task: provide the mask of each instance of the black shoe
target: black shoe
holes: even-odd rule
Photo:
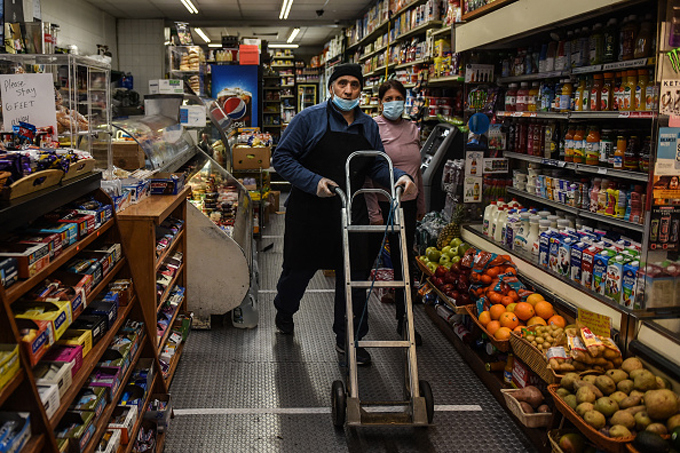
[[[361,366],[370,365],[371,363],[371,357],[367,350],[358,346],[356,349],[356,359],[357,365]],[[339,345],[341,344],[336,343],[336,347],[335,348],[338,353],[345,354],[345,350],[344,346]]]
[[[397,324],[397,328],[396,330],[399,336],[404,337],[404,319],[400,319]],[[420,334],[415,330],[414,331],[415,342],[416,346],[421,346],[422,344],[422,338]]]
[[[282,314],[281,312],[277,312],[275,319],[275,324],[279,333],[287,335],[292,335],[294,332],[294,327],[293,316],[289,315]]]

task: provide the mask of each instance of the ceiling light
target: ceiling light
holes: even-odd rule
[[[271,43],[267,45],[270,48],[298,48],[299,44],[276,43]]]
[[[208,44],[208,47],[211,48],[221,48],[224,46],[221,44],[216,43],[215,43]]]
[[[194,28],[194,30],[206,43],[210,43],[211,41],[211,40],[205,33],[201,28]]]
[[[298,34],[299,34],[301,28],[297,27],[293,29],[287,40],[287,43],[292,43],[295,39]]]
[[[283,0],[282,6],[280,12],[279,19],[285,20],[289,18],[288,17],[290,10],[292,6],[293,0]]]
[[[192,14],[198,14],[198,10],[195,5],[190,1],[192,0],[181,0],[182,3],[188,11]]]

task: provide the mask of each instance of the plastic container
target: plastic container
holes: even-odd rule
[[[582,125],[578,125],[574,134],[573,141],[573,159],[572,159],[574,163],[585,163],[586,133],[585,127]]]
[[[234,327],[247,329],[256,327],[259,321],[259,312],[256,306],[255,299],[252,294],[248,293],[243,301],[239,306],[232,310],[232,323]]]
[[[639,170],[639,162],[640,144],[639,140],[637,136],[630,136],[627,142],[626,149],[624,153],[623,168],[627,170],[632,170],[634,171]]]
[[[496,205],[496,201],[492,201],[485,209],[483,219],[483,234],[488,236],[490,232],[490,227],[493,214],[497,212],[498,208]]]
[[[601,138],[599,128],[596,126],[590,126],[588,132],[586,139],[585,160],[586,165],[598,165],[600,156],[600,142]]]
[[[649,71],[646,69],[638,69],[637,72],[637,83],[635,91],[635,101],[634,110],[639,111],[644,111],[651,110],[647,104],[647,87],[649,84]]]
[[[604,50],[604,41],[603,28],[601,23],[596,23],[593,27],[592,32],[589,38],[589,65],[594,65],[602,63],[603,54]]]
[[[609,111],[613,109],[613,103],[614,81],[614,73],[608,72],[603,74],[603,83],[600,92],[600,111]]]
[[[565,113],[571,111],[572,105],[573,87],[569,79],[565,79],[561,81],[561,88],[559,106],[559,111]]]
[[[525,251],[534,253],[533,250],[534,243],[537,243],[539,236],[539,226],[540,216],[536,215],[530,215],[529,220],[529,230],[528,234],[525,239],[524,248]],[[538,247],[536,247],[535,255],[538,255]]]
[[[565,153],[564,160],[567,162],[573,162],[574,148],[574,137],[576,130],[575,124],[571,123],[567,126],[567,131],[564,137],[565,143]]]
[[[529,91],[527,105],[527,111],[534,112],[538,111],[538,106],[540,87],[540,82],[533,82],[530,90]]]
[[[635,103],[635,93],[637,85],[637,70],[626,70],[626,76],[625,81],[622,86],[623,90],[622,96],[623,108],[619,105],[619,110],[626,111],[633,111]]]
[[[518,86],[517,83],[510,83],[505,96],[505,110],[512,112],[516,111],[516,109],[518,90],[517,91]]]
[[[638,23],[637,15],[629,15],[627,23],[621,27],[621,56],[620,60],[625,61],[633,59],[635,52],[635,43],[639,28]]]
[[[600,153],[598,165],[605,167],[609,165],[610,157],[613,159],[613,157],[616,141],[616,137],[613,130],[609,129],[603,129],[601,133],[600,144]]]
[[[603,87],[603,75],[598,73],[593,75],[593,82],[592,86],[590,90],[589,103],[590,106],[589,111],[599,111],[601,107],[601,91]]]
[[[641,24],[634,41],[634,53],[633,57],[636,59],[649,57],[652,53],[652,44],[654,37],[654,32],[651,14],[647,14]]]
[[[529,102],[529,82],[522,82],[519,89],[517,90],[516,99],[515,111],[522,112],[527,111]]]
[[[579,79],[574,95],[574,111],[583,111],[583,106],[584,92],[586,88],[586,78],[582,76]]]

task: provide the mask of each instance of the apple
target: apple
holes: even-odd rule
[[[446,268],[448,270],[449,270],[452,264],[451,262],[447,262],[439,265],[442,266]]]
[[[450,256],[442,253],[439,259],[439,264],[451,263],[451,258]]]
[[[444,275],[443,280],[447,283],[455,284],[457,281],[457,277],[454,273],[449,271]]]
[[[440,265],[440,266],[437,267],[434,274],[436,278],[443,278],[446,273],[447,273],[447,269]]]
[[[459,260],[453,260],[452,258],[451,263],[452,261],[451,271],[457,273],[461,273],[462,271]]]
[[[442,248],[441,253],[444,254],[450,255],[451,248],[450,246],[446,246]]]
[[[435,263],[439,262],[441,256],[441,252],[435,248],[433,249],[435,250],[430,250],[427,254],[428,261],[435,262]]]
[[[451,297],[455,300],[457,301],[460,297],[461,295],[459,291],[457,290],[453,290],[451,293]]]
[[[453,256],[455,257],[451,257],[450,260],[453,263],[459,263],[461,261],[461,257],[459,256]]]
[[[422,255],[417,257],[417,259],[423,263],[424,264],[425,264],[429,261],[425,255]]]
[[[471,303],[471,300],[469,294],[465,293],[461,293],[460,298],[462,305],[467,305]]]
[[[425,252],[426,255],[433,251],[439,250],[436,247],[432,246],[431,247],[427,247]]]
[[[442,279],[440,278],[434,277],[432,280],[436,287],[439,288],[444,284]]]
[[[426,265],[428,269],[429,269],[431,273],[434,273],[436,270],[438,266],[438,264],[433,262],[428,262]]]
[[[453,256],[458,256],[459,254],[459,247],[457,246],[449,246],[449,253]]]
[[[450,241],[450,245],[453,247],[457,247],[459,246],[464,242],[459,238],[454,238]]]
[[[460,253],[462,255],[471,247],[469,244],[465,243],[461,243],[458,247],[459,247]]]
[[[448,292],[453,291],[454,288],[452,284],[450,284],[444,283],[440,288],[440,290],[446,294]]]

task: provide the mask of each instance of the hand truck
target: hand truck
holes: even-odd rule
[[[347,389],[341,380],[334,381],[331,388],[332,416],[333,424],[337,427],[343,427],[346,421],[349,426],[401,425],[414,426],[428,426],[432,421],[434,413],[434,404],[432,391],[428,382],[418,379],[410,277],[408,263],[407,246],[401,201],[402,187],[395,188],[392,161],[386,153],[378,151],[356,151],[349,156],[346,163],[346,193],[336,186],[332,189],[340,197],[342,205],[342,213],[341,217],[345,272],[346,316],[347,325],[345,351],[347,367],[346,383]],[[405,296],[406,321],[405,339],[397,341],[356,341],[354,331],[352,293],[352,288],[363,288],[367,290],[380,287],[403,288]],[[356,347],[371,348],[402,348],[405,352],[406,369],[404,375],[405,395],[409,395],[408,399],[403,401],[360,401],[356,353]],[[403,281],[351,281],[349,241],[351,234],[387,234],[387,231],[396,234],[400,242],[398,247],[391,243],[391,251],[400,249]],[[358,158],[382,158],[387,161],[390,175],[390,194],[386,190],[375,188],[360,188],[352,194],[350,178],[350,164],[353,159]],[[378,193],[387,197],[393,207],[393,221],[385,225],[352,225],[352,202],[357,195],[368,192]],[[405,406],[404,412],[380,412],[364,410],[368,406]]]

